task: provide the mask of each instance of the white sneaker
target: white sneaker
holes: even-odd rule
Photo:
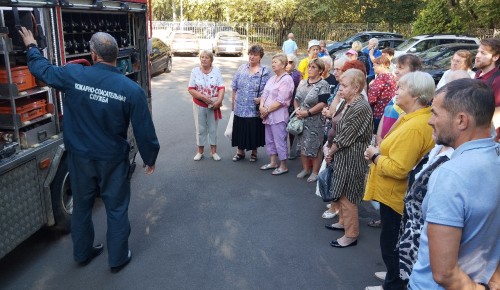
[[[387,272],[375,272],[374,274],[375,278],[376,278],[382,281],[385,281],[386,276]]]
[[[302,170],[298,175],[297,173],[297,178],[304,178],[308,175],[312,173],[310,171]]]
[[[338,215],[338,211],[336,212],[331,212],[328,210],[326,211],[322,214],[322,218],[325,219],[331,219]]]
[[[199,153],[198,153],[194,156],[193,160],[194,158],[194,161],[198,161],[202,159],[203,158],[203,154]]]
[[[384,290],[382,286],[369,286],[364,289],[366,290]]]
[[[222,160],[221,159],[221,157],[216,153],[212,154],[212,156],[213,160],[218,161]]]

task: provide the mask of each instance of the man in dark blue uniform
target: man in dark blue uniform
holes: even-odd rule
[[[131,261],[131,252],[127,244],[130,231],[128,209],[130,198],[129,162],[128,158],[130,149],[127,139],[128,126],[131,121],[140,154],[146,166],[146,174],[153,173],[160,146],[156,134],[144,91],[138,84],[121,74],[115,66],[118,50],[117,42],[111,35],[101,32],[94,34],[90,41],[91,55],[94,65],[86,66],[71,64],[61,67],[52,65],[41,53],[31,32],[22,26],[20,33],[27,48],[27,58],[30,71],[38,79],[55,88],[64,92],[64,138],[74,203],[72,218],[72,238],[74,246],[74,260],[83,266],[103,252],[103,244],[94,246],[94,231],[92,219],[92,210],[97,191],[99,190],[106,209],[107,217],[107,240],[109,265],[112,272],[118,272]]]

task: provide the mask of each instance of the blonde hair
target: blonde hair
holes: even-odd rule
[[[213,55],[212,51],[206,50],[201,50],[199,54],[200,59],[202,55],[205,55],[209,57],[212,63],[214,59],[214,53]]]
[[[354,41],[352,44],[351,48],[357,51],[361,51],[362,47],[362,43],[359,41]]]
[[[272,58],[272,60],[276,59],[279,60],[285,67],[287,64],[287,56],[283,53],[279,53],[275,54]]]

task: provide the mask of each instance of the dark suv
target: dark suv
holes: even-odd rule
[[[404,37],[400,34],[389,32],[368,31],[360,32],[342,41],[337,42],[327,45],[327,49],[330,55],[331,55],[337,51],[342,49],[351,48],[352,43],[355,41],[359,41],[362,43],[369,41],[369,39],[374,38],[402,38]]]

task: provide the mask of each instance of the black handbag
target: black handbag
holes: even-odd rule
[[[256,98],[257,97],[259,97],[260,93],[260,88],[261,84],[264,71],[264,66],[262,69],[260,78],[259,83],[257,90]],[[255,103],[255,108],[258,115],[260,115],[260,102],[256,104]]]

